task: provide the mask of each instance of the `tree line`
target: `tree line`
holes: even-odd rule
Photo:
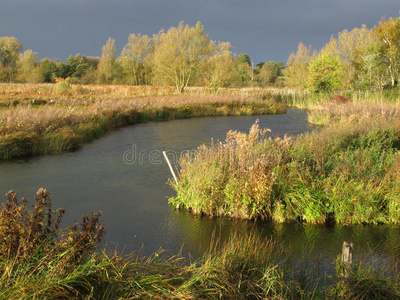
[[[297,52],[290,54],[285,71],[285,84],[291,86],[306,87],[315,92],[329,92],[336,89],[354,90],[371,89],[385,89],[397,87],[400,69],[400,18],[382,18],[379,23],[372,30],[363,25],[350,31],[345,30],[332,37],[328,43],[318,52],[310,47],[306,47],[302,42],[298,46]]]
[[[283,62],[279,63],[271,62],[258,64],[254,69],[247,54],[234,55],[230,42],[214,42],[205,34],[203,25],[199,22],[193,27],[180,22],[177,27],[172,27],[166,31],[162,30],[152,36],[137,34],[131,34],[118,58],[114,39],[109,38],[103,47],[101,57],[86,57],[79,54],[69,57],[64,64],[60,59],[53,60],[45,58],[39,62],[38,53],[28,50],[21,53],[22,45],[15,37],[0,37],[0,82],[36,83],[47,82],[54,82],[56,78],[70,78],[71,82],[86,84],[118,84],[141,85],[169,85],[176,86],[178,92],[182,92],[187,85],[206,86],[213,88],[235,86],[252,86],[270,84],[274,84],[282,74]]]
[[[248,55],[244,53],[237,55],[232,52],[232,45],[228,42],[214,42],[204,31],[204,27],[199,21],[193,28],[181,21],[177,27],[172,27],[166,31],[162,30],[152,36],[131,33],[118,58],[114,39],[109,38],[103,47],[101,57],[89,57],[78,54],[67,59],[65,63],[58,59],[38,59],[38,53],[28,50],[22,52],[22,44],[13,37],[0,37],[0,82],[29,83],[54,82],[56,78],[69,78],[72,83],[94,84],[163,85],[176,86],[177,92],[183,92],[187,86],[206,86],[215,90],[222,87],[263,86],[284,86],[308,88],[315,92],[329,92],[336,89],[383,89],[397,86],[400,69],[400,18],[383,19],[371,30],[364,25],[351,31],[345,30],[332,37],[328,43],[319,51],[300,43],[296,52],[290,55],[286,65],[282,62],[270,62],[253,65]]]

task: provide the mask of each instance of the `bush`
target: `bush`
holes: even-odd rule
[[[342,78],[343,68],[341,65],[339,58],[335,58],[328,54],[324,53],[310,63],[309,70],[308,81],[308,85],[314,93],[325,92],[330,92],[336,88],[340,86]]]
[[[90,211],[90,218],[84,215],[80,230],[78,222],[64,234],[59,227],[65,211],[64,209],[59,209],[52,211],[50,194],[47,190],[40,188],[35,197],[35,204],[32,210],[28,209],[27,201],[24,197],[20,202],[15,192],[10,190],[7,194],[7,201],[3,203],[0,212],[0,260],[13,258],[16,261],[21,262],[31,258],[32,255],[39,254],[40,259],[64,253],[68,250],[72,250],[64,258],[71,264],[77,264],[89,254],[91,254],[101,240],[105,230],[99,223],[99,219],[101,213],[95,214]]]
[[[61,81],[57,83],[55,89],[57,94],[61,94],[63,95],[68,94],[71,88],[71,86],[69,82],[67,81]]]

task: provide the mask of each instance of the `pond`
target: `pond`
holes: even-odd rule
[[[17,192],[19,197],[26,197],[31,204],[36,191],[42,187],[50,191],[53,202],[53,209],[61,207],[67,210],[63,225],[71,225],[74,220],[81,221],[81,214],[88,214],[90,210],[103,212],[102,223],[107,229],[106,242],[107,248],[125,253],[141,250],[144,255],[149,255],[161,248],[177,254],[181,247],[185,255],[189,253],[195,257],[201,254],[207,247],[213,234],[225,239],[237,231],[241,233],[253,230],[266,237],[272,236],[285,243],[294,251],[300,252],[305,244],[313,246],[313,254],[330,270],[344,240],[351,240],[355,246],[355,251],[372,251],[381,255],[391,255],[399,249],[399,228],[387,226],[330,226],[313,226],[298,224],[277,224],[265,222],[254,222],[221,218],[195,217],[183,211],[178,211],[169,205],[167,199],[175,194],[166,182],[172,176],[162,156],[162,151],[167,151],[173,165],[182,151],[194,149],[203,143],[208,143],[212,140],[224,140],[228,130],[248,132],[252,124],[258,119],[261,128],[270,128],[273,135],[297,135],[314,129],[308,124],[306,111],[295,109],[289,109],[287,114],[277,115],[201,118],[139,124],[118,130],[101,139],[86,145],[78,151],[61,155],[45,156],[0,162],[0,191],[3,195],[11,189]]]

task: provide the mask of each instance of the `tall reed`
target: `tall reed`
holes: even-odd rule
[[[177,197],[170,199],[170,203],[176,206],[184,207],[196,214],[223,215],[234,217],[256,219],[271,219],[281,222],[299,219],[311,223],[324,223],[330,220],[345,224],[354,223],[396,223],[400,222],[396,199],[399,189],[398,178],[400,138],[398,127],[394,121],[378,119],[362,119],[354,121],[345,121],[292,139],[287,137],[274,139],[265,135],[267,130],[260,130],[257,124],[253,125],[249,134],[229,131],[225,142],[213,143],[201,146],[195,151],[182,157],[179,162],[180,169],[178,186],[171,184],[177,192]]]
[[[351,277],[345,281],[341,278],[340,271],[334,276],[332,284],[326,282],[318,267],[313,266],[310,249],[305,246],[299,262],[299,255],[294,255],[286,245],[252,231],[243,235],[236,232],[223,244],[218,237],[214,237],[210,246],[203,256],[194,261],[183,258],[180,254],[172,255],[161,249],[148,257],[135,253],[124,256],[116,252],[110,253],[98,247],[105,229],[99,223],[99,214],[92,214],[83,217],[81,225],[76,224],[65,231],[59,227],[65,211],[61,209],[53,212],[49,193],[41,188],[37,194],[33,208],[29,210],[27,199],[18,200],[16,194],[11,190],[7,195],[7,199],[0,209],[0,299],[375,299],[383,297],[394,299],[400,295],[400,290],[397,260],[394,260],[384,268],[379,268],[361,261],[351,273]],[[336,262],[339,271],[340,262]]]

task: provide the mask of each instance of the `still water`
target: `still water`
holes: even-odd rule
[[[379,226],[372,227],[352,226],[321,227],[296,224],[278,224],[233,220],[226,218],[199,218],[182,211],[177,211],[167,203],[167,198],[174,195],[174,191],[165,183],[172,176],[162,156],[161,151],[167,150],[173,163],[176,164],[176,157],[183,151],[193,149],[204,143],[209,143],[211,139],[223,141],[228,130],[248,131],[257,118],[261,128],[270,128],[273,135],[297,135],[314,129],[307,123],[307,113],[303,110],[289,109],[287,114],[279,115],[201,118],[141,124],[121,129],[72,153],[0,162],[0,192],[4,194],[11,189],[17,192],[19,197],[25,196],[33,204],[33,197],[38,189],[42,187],[51,192],[54,209],[61,207],[67,210],[64,220],[64,226],[71,225],[74,220],[81,221],[81,214],[87,214],[91,210],[95,212],[102,211],[102,224],[107,228],[106,245],[109,249],[117,249],[121,252],[128,253],[141,250],[144,255],[149,255],[161,248],[175,254],[182,248],[184,253],[198,256],[206,249],[214,232],[224,240],[234,232],[243,233],[253,229],[263,236],[272,236],[286,243],[294,251],[300,252],[304,245],[313,245],[313,254],[329,268],[341,250],[341,246],[344,240],[350,240],[355,244],[355,253],[372,251],[373,255],[392,255],[400,248],[399,227]]]

